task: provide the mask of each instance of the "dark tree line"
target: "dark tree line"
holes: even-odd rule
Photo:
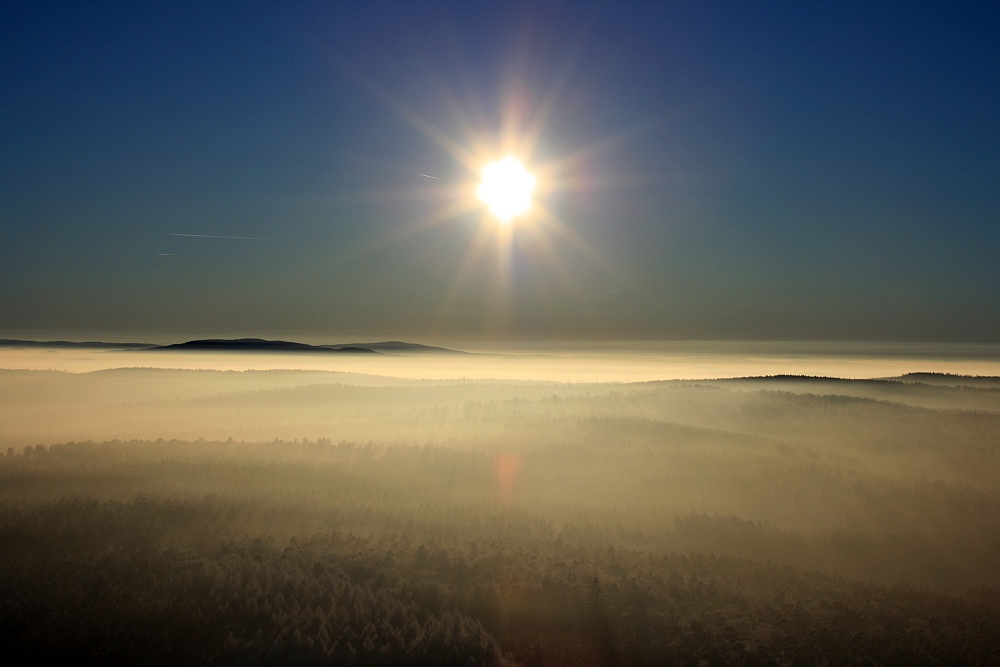
[[[0,638],[3,654],[25,664],[42,660],[86,659],[104,664],[135,664],[580,665],[988,665],[1000,662],[1000,597],[993,589],[979,589],[975,601],[800,572],[786,566],[698,554],[665,554],[595,545],[583,540],[538,535],[530,525],[473,541],[405,533],[366,537],[331,529],[306,537],[279,539],[267,536],[217,537],[251,507],[246,504],[210,498],[196,501],[140,500],[127,503],[74,500],[4,507],[0,512]]]

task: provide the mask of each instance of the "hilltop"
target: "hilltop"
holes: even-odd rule
[[[0,347],[29,348],[128,350],[155,351],[278,352],[366,353],[407,354],[415,353],[432,354],[469,354],[463,351],[400,341],[384,341],[380,342],[314,345],[299,342],[256,338],[241,338],[237,339],[201,339],[166,345],[129,342],[125,343],[93,341],[83,342],[61,341],[41,341],[10,339],[0,339]]]

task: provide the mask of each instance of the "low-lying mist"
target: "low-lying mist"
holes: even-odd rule
[[[989,664],[1000,652],[1000,379],[919,373],[881,380],[792,377],[634,382],[560,382],[551,380],[434,379],[312,370],[207,370],[120,368],[79,373],[56,370],[0,370],[0,556],[8,566],[0,577],[2,621],[24,632],[6,646],[25,655],[66,655],[78,634],[47,647],[39,628],[88,634],[124,661],[148,655],[88,621],[95,613],[113,613],[134,647],[160,646],[165,663],[187,652],[218,664],[291,660],[367,664],[650,664],[664,663],[772,664],[795,654],[797,663],[834,663],[852,650],[880,662],[917,662],[928,654],[967,664]],[[162,621],[180,628],[169,640],[147,630]]]

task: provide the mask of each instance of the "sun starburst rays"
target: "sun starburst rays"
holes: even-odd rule
[[[609,274],[616,273],[602,254],[550,208],[545,200],[554,195],[603,187],[601,179],[579,173],[582,166],[631,137],[625,136],[608,137],[547,161],[535,162],[545,129],[555,115],[566,81],[561,78],[530,114],[527,94],[511,89],[502,108],[499,131],[495,136],[483,128],[489,124],[472,99],[465,104],[446,86],[437,81],[436,88],[455,134],[449,133],[379,87],[368,85],[399,116],[465,169],[469,176],[410,190],[397,190],[386,197],[441,201],[440,205],[375,240],[375,245],[393,245],[421,233],[450,224],[466,225],[475,220],[479,220],[442,298],[431,326],[441,326],[452,314],[473,275],[489,280],[491,301],[482,325],[495,331],[507,325],[511,304],[515,251],[520,261],[537,262],[537,267],[526,266],[524,270],[530,282],[549,281],[585,311],[586,291],[581,288],[560,246]],[[548,294],[548,287],[531,291],[537,295]],[[483,215],[469,217],[478,209]]]

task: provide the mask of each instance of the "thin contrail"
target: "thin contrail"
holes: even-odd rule
[[[206,238],[225,239],[250,240],[275,241],[280,241],[279,239],[258,237],[229,236],[219,235],[188,234],[181,233],[170,233],[169,236]]]
[[[442,180],[441,178],[425,174],[421,173],[418,174],[418,175],[436,180]]]
[[[1,109],[0,108],[0,112],[3,112],[22,107],[30,105],[44,101],[62,97],[67,96],[64,94],[60,94],[24,103]]]

